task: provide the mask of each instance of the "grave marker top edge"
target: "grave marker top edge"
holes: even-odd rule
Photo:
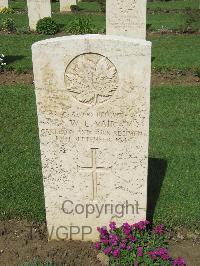
[[[146,40],[128,37],[123,36],[111,35],[90,34],[89,34],[85,35],[75,35],[67,36],[52,38],[36,42],[32,45],[32,48],[36,48],[35,47],[45,44],[44,45],[52,43],[63,42],[70,40],[94,40],[98,39],[101,40],[116,41],[129,42],[135,44],[147,46],[151,47],[152,45],[153,44],[149,41],[146,41]]]

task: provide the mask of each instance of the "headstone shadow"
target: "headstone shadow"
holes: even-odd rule
[[[167,167],[167,161],[162,159],[154,158],[149,158],[148,177],[148,185],[147,183],[148,188],[147,203],[147,221],[148,219],[151,223],[153,221],[153,217],[155,210],[156,205],[159,197],[163,181],[166,173]]]
[[[7,65],[12,63],[16,61],[22,60],[25,56],[19,55],[20,56],[16,55],[9,55],[5,57],[5,62],[6,60]]]

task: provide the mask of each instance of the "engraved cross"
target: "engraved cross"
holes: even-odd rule
[[[103,167],[97,166],[97,156],[96,158],[98,148],[91,148],[91,166],[87,167],[88,166],[84,167],[77,166],[78,168],[78,172],[92,173],[92,180],[93,196],[93,200],[96,200],[97,198],[97,181],[98,173],[104,173],[109,171],[112,169],[112,165],[111,167]]]

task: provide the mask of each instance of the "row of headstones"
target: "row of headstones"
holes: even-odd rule
[[[49,0],[27,0],[28,12],[29,22],[29,26],[30,30],[36,30],[36,26],[38,21],[43,18],[46,17],[51,17],[51,1]],[[60,12],[64,12],[71,11],[71,6],[76,4],[82,0],[59,0],[60,4]]]
[[[119,225],[125,222],[132,223],[146,219],[149,122],[151,59],[151,43],[145,40],[146,0],[107,0],[107,33],[116,35],[88,35],[63,37],[46,40],[36,43],[32,47],[32,53],[40,142],[46,213],[47,225],[50,239],[96,240],[98,237],[97,226],[106,225],[113,220]],[[123,36],[135,37],[128,38]]]
[[[46,17],[51,17],[51,1],[49,0],[27,0],[28,14],[29,20],[29,24],[30,30],[36,30],[36,26],[38,21],[43,18]],[[70,6],[78,4],[76,3],[82,1],[80,0],[60,0],[60,12],[64,12],[72,10],[70,8]],[[4,7],[8,8],[8,0],[0,0],[0,8],[4,8]]]
[[[59,0],[60,2],[60,11],[62,12],[66,11],[70,11],[70,6],[72,5],[76,5],[78,1],[79,2],[82,0]],[[0,0],[0,8],[4,8],[4,7],[8,8],[9,7],[8,0]],[[37,1],[32,0],[32,2],[47,2],[43,0],[44,1],[40,0],[35,0]],[[49,5],[50,3],[50,1],[46,1],[48,2]]]
[[[107,14],[106,19],[107,17],[107,34],[113,34],[122,35],[140,38],[145,38],[146,34],[146,0],[139,0],[141,1],[133,0],[126,1],[116,0],[111,0],[106,3]],[[45,17],[51,17],[51,4],[50,0],[27,0],[28,11],[29,21],[29,26],[32,31],[36,30],[37,21]],[[70,11],[70,6],[77,3],[77,0],[60,0],[60,11]],[[8,6],[8,0],[0,0],[0,7]]]

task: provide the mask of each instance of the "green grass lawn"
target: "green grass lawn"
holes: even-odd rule
[[[0,164],[0,219],[19,217],[26,217],[31,219],[40,221],[44,220],[44,206],[41,169],[40,162],[39,143],[37,125],[37,120],[35,102],[33,88],[28,88],[20,86],[16,87],[0,87],[0,103],[1,101],[0,114]]]
[[[27,4],[25,0],[20,0],[12,1],[13,0],[9,1],[9,7],[13,9],[15,10],[13,11],[22,11],[27,12]],[[59,12],[59,2],[55,2],[51,3],[51,6],[52,12]]]
[[[96,2],[79,2],[78,5],[80,7],[84,10],[82,11],[93,12],[101,12],[101,10],[100,5]],[[13,9],[17,11],[18,10],[23,10],[23,11],[27,10],[27,6],[26,1],[22,0],[14,0],[16,1],[11,1],[9,2],[9,6]],[[52,3],[51,4],[52,12],[59,12],[60,8],[60,6],[59,2],[54,2]]]
[[[29,23],[28,21],[28,17],[27,13],[20,14],[16,13],[12,14],[1,14],[0,17],[0,27],[3,23],[3,19],[4,20],[7,18],[12,18],[15,22],[16,26],[18,29],[22,29],[23,28],[28,30]],[[88,16],[87,14],[81,13],[76,14],[72,13],[55,13],[53,14],[52,15],[53,19],[61,26],[61,30],[64,30],[64,26],[65,27],[74,19],[79,16]],[[94,14],[90,14],[89,16],[92,22],[99,30],[104,29],[106,24],[105,17],[104,15],[95,15],[95,12]]]
[[[92,12],[101,12],[101,7],[98,3],[94,2],[89,2],[91,3],[87,2],[79,2],[78,5],[80,7],[85,11]]]
[[[165,176],[155,214],[155,219],[171,225],[185,225],[193,227],[200,227],[200,213],[198,209],[200,205],[200,187],[199,170],[200,160],[199,153],[200,141],[198,135],[200,112],[200,87],[186,87],[180,86],[172,87],[161,87],[153,88],[151,92],[151,108],[150,131],[150,156],[163,159],[167,162],[167,167]]]
[[[160,14],[154,14],[156,15],[148,14],[147,17],[147,23],[150,24],[151,24],[150,30],[157,30],[162,28],[175,30],[179,29],[184,26],[186,19],[186,17],[184,13],[162,13]]]
[[[190,228],[200,228],[200,215],[199,208],[200,204],[199,153],[199,148],[200,144],[197,135],[197,130],[199,123],[200,97],[200,91],[198,87],[171,87],[156,87],[151,90],[150,145],[150,152],[149,157],[162,160],[167,164],[165,175],[160,194],[155,210],[154,219],[157,223],[161,221],[168,226],[177,226],[181,225]],[[35,100],[33,86],[25,87],[19,86],[1,86],[0,89],[0,134],[1,138],[0,143],[0,219],[6,219],[16,217],[42,221],[45,219],[42,178],[37,123]],[[155,185],[159,184],[159,180],[155,179]]]
[[[183,9],[187,8],[198,9],[200,5],[199,1],[197,0],[178,0],[176,1],[157,1],[149,2],[148,4],[148,8],[153,9],[151,10],[158,9],[169,9],[167,10],[174,9]]]
[[[170,70],[174,69],[181,70],[191,70],[200,69],[200,36],[189,35],[183,36],[168,36],[155,36],[150,38],[153,46],[152,53],[153,60],[152,67],[158,70]]]
[[[20,10],[25,10],[27,7],[26,1],[22,0],[17,0],[15,1],[9,0],[9,7],[13,9]]]
[[[26,72],[32,70],[31,48],[32,43],[46,38],[46,36],[38,35],[2,35],[0,41],[0,52],[6,55],[6,60],[8,69],[13,69],[17,71],[18,72]]]
[[[193,70],[200,69],[200,36],[189,35],[187,36],[168,36],[154,36],[149,39],[153,42],[152,59],[152,67],[156,70],[170,70],[174,69],[181,70]],[[31,51],[31,45],[35,42],[44,39],[48,38],[49,36],[36,35],[1,35],[0,44],[0,52],[6,54],[8,63],[7,67],[13,69],[14,69],[18,72],[24,72],[32,70]]]
[[[154,10],[159,8],[160,9],[183,9],[187,8],[198,9],[199,7],[199,1],[197,0],[179,0],[175,1],[159,1],[149,2],[148,4],[148,8]],[[98,3],[94,2],[89,3],[85,2],[81,2],[77,4],[82,8],[87,11],[97,12],[100,11],[100,7]],[[26,7],[26,1],[22,0],[18,0],[12,1],[12,0],[9,2],[9,6],[14,9],[25,9]],[[57,3],[52,3],[52,11],[56,12],[59,11],[59,2],[55,2]]]
[[[63,13],[64,14],[58,13],[57,13],[53,15],[53,17],[58,24],[60,24],[63,29],[64,31],[64,29],[71,21],[77,17],[84,16],[80,14],[78,14],[68,13],[67,15]],[[100,31],[106,28],[106,25],[105,16],[100,14],[101,15],[96,15],[92,13],[93,14],[87,15],[83,15],[90,18],[93,25]]]

